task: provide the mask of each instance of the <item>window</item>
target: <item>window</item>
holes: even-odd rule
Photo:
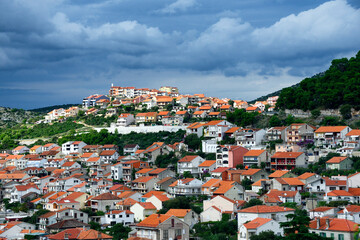
[[[344,240],[344,234],[338,234],[338,240]]]
[[[168,230],[163,230],[163,239],[169,239],[168,234]]]
[[[331,239],[335,239],[334,233],[331,233]]]
[[[322,232],[320,232],[320,236],[325,237],[326,237],[326,233]]]

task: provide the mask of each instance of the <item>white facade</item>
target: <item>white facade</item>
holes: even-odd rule
[[[62,145],[62,153],[65,155],[69,155],[71,153],[82,153],[82,148],[87,145],[87,144],[81,141],[70,141],[63,144]]]
[[[105,224],[114,225],[119,223],[124,225],[128,225],[132,223],[134,223],[134,213],[128,210],[113,210],[108,212],[102,217],[101,218],[101,224]]]

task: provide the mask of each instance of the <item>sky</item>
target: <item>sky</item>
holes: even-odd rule
[[[60,104],[81,103],[83,98],[94,93],[107,94],[112,83],[116,86],[132,86],[140,88],[159,88],[163,86],[177,86],[182,94],[203,93],[208,96],[241,100],[251,100],[296,83],[328,68],[332,59],[355,56],[360,49],[360,0],[336,0],[332,1],[314,0],[230,0],[224,1],[210,0],[12,0],[0,0],[0,106],[30,109]]]

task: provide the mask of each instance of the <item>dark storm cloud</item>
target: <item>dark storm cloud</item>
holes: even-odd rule
[[[229,1],[225,4],[217,1],[185,0],[143,2],[139,0],[79,1],[34,1],[16,0],[12,1],[0,0],[0,81],[2,89],[12,89],[11,94],[19,98],[15,101],[5,97],[1,98],[1,105],[18,106],[22,101],[24,108],[33,105],[42,106],[47,105],[32,96],[43,92],[52,93],[47,95],[49,104],[78,101],[86,94],[97,92],[105,93],[110,83],[114,82],[118,85],[128,85],[154,87],[159,85],[172,83],[189,92],[201,91],[221,97],[228,97],[250,99],[273,90],[292,84],[304,77],[325,70],[333,57],[352,56],[358,49],[358,40],[360,36],[360,12],[356,3],[342,0],[325,2],[308,0],[297,3],[290,1]],[[33,89],[23,94],[16,93],[16,89]],[[204,83],[211,81],[214,84],[206,84],[207,89],[203,89]],[[217,84],[218,79],[227,84]],[[236,91],[232,85],[238,87]]]

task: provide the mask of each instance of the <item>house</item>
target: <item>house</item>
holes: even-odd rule
[[[165,192],[164,194],[160,194],[152,195],[152,196],[147,198],[145,201],[148,202],[152,203],[156,208],[157,210],[161,210],[163,208],[163,204],[164,202],[169,200],[169,199],[166,194]],[[143,198],[145,196],[144,194]]]
[[[335,190],[348,190],[347,180],[341,180],[325,177],[322,178],[325,180],[325,192],[329,192]]]
[[[282,236],[284,232],[283,233],[283,229],[278,222],[270,218],[260,218],[260,217],[254,219],[247,223],[242,224],[239,228],[238,235],[238,240],[246,240],[250,239],[251,236],[260,234],[262,232],[266,231],[270,231],[274,232],[274,234],[278,236]]]
[[[266,131],[263,129],[241,129],[235,133],[235,137],[236,143],[237,145],[242,146],[248,148],[254,148],[252,147],[263,145],[264,138]]]
[[[270,165],[271,169],[279,170],[283,170],[291,168],[291,169],[301,167],[306,167],[307,163],[307,160],[304,152],[276,152],[275,154],[271,156],[271,158]]]
[[[210,174],[211,171],[215,170],[216,166],[216,160],[206,160],[200,164],[199,164],[198,168],[200,169],[198,171],[201,176],[203,176],[207,174]]]
[[[276,141],[281,140],[286,141],[287,126],[282,126],[280,127],[272,127],[266,130],[265,136],[265,140],[268,141]]]
[[[28,147],[24,146],[19,146],[17,147],[12,150],[12,154],[15,155],[25,154],[29,152],[30,150]]]
[[[55,212],[56,220],[57,222],[65,220],[74,219],[84,223],[88,223],[88,214],[77,209],[71,208],[65,208]],[[50,225],[52,224],[48,224],[46,225]],[[45,213],[44,215],[46,215]],[[45,228],[44,229],[45,231]]]
[[[315,233],[323,237],[327,237],[329,238],[342,240],[349,239],[354,239],[354,235],[358,230],[358,224],[352,221],[344,219],[334,218],[317,218],[309,223],[309,232]]]
[[[218,146],[216,152],[216,166],[217,168],[222,167],[236,168],[237,165],[242,164],[243,164],[243,158],[244,156],[249,150],[245,148],[240,146],[228,145],[224,145],[222,146]]]
[[[157,121],[161,121],[164,117],[169,117],[170,115],[170,111],[160,111],[157,115]]]
[[[202,222],[206,222],[221,221],[223,212],[222,210],[215,206],[211,206],[207,208],[202,212],[200,214],[200,221]]]
[[[175,172],[174,172],[167,168],[158,168],[154,169],[147,174],[150,176],[152,176],[160,180],[161,180],[168,177],[175,177]]]
[[[130,211],[134,213],[134,218],[137,222],[142,220],[146,218],[146,216],[148,216],[157,212],[157,210],[155,206],[150,202],[139,202],[137,203],[136,203],[130,207]]]
[[[234,125],[229,122],[225,120],[213,120],[203,125],[204,127],[204,137],[214,138],[218,141],[219,141],[223,140],[225,136],[225,132],[234,126]]]
[[[35,229],[35,225],[33,224],[28,223],[19,221],[13,221],[4,224],[1,229],[0,238],[3,239],[24,239],[24,234],[21,232],[24,230],[29,230],[34,231]]]
[[[286,177],[287,178],[292,177],[296,177],[296,175],[292,173],[290,172],[292,171],[286,170],[277,170],[275,171],[268,176],[269,179],[278,178]]]
[[[110,175],[113,180],[120,180],[122,179],[123,173],[122,164],[120,163],[116,163],[111,166],[111,175]]]
[[[352,169],[353,162],[350,158],[346,157],[334,157],[332,158],[326,162],[326,169],[329,170],[335,170],[333,169],[342,170],[348,170]]]
[[[244,154],[243,159],[243,164],[246,168],[246,166],[250,167],[254,165],[261,167],[261,165],[262,163],[265,167],[268,160],[269,155],[267,151],[265,150],[250,150]]]
[[[180,179],[171,184],[168,189],[168,193],[174,197],[179,196],[187,196],[200,195],[201,193],[201,187],[203,184],[203,182],[197,179],[193,178],[186,178],[184,179]]]
[[[42,151],[42,146],[40,145],[36,145],[32,147],[31,147],[29,151],[30,154],[40,154]]]
[[[195,111],[192,115],[193,118],[203,118],[207,117],[207,113],[204,111]]]
[[[302,142],[312,142],[314,139],[314,135],[315,127],[309,125],[305,123],[294,123],[289,126],[286,131],[286,143],[292,145],[290,144],[294,144]]]
[[[275,178],[271,180],[272,182],[272,189],[276,189],[280,191],[303,191],[304,189],[305,184],[300,180],[297,178]]]
[[[85,163],[87,167],[95,166],[99,166],[101,164],[101,160],[100,157],[92,157],[88,159],[87,159]]]
[[[141,239],[141,238],[154,240],[163,239],[180,239],[189,240],[189,226],[184,222],[178,218],[174,216],[163,214],[152,214],[139,223],[135,227],[135,231],[136,231],[133,235],[129,235],[129,240]]]
[[[117,120],[116,125],[116,126],[120,127],[124,127],[128,126],[136,121],[135,120],[135,119],[133,114],[125,113],[121,113],[123,114],[120,114]]]
[[[335,207],[328,207],[324,206],[326,207],[318,207],[310,211],[309,212],[310,218],[312,219],[316,218],[329,217],[334,217],[335,215]]]
[[[61,153],[65,155],[69,155],[71,153],[82,153],[82,148],[87,145],[87,144],[81,141],[69,141],[63,144],[62,143]]]
[[[352,129],[347,126],[321,126],[321,127],[317,129],[314,133],[314,142],[316,146],[324,148],[330,148],[335,147],[339,145],[343,146],[346,136],[351,130]]]
[[[121,200],[120,198],[108,192],[106,192],[90,199],[90,207],[95,211],[107,211],[119,201]]]
[[[138,144],[128,144],[124,146],[123,150],[125,155],[130,154],[134,154],[138,149],[139,151],[140,147]]]
[[[203,134],[204,124],[199,122],[195,122],[195,123],[190,124],[187,128],[186,130],[187,134],[195,134],[199,137],[201,137]]]
[[[346,205],[345,208],[337,212],[337,218],[342,219],[346,219],[354,222],[358,224],[360,223],[360,206],[356,205]]]
[[[179,116],[164,116],[161,121],[164,126],[177,126],[182,125],[184,120],[183,117]]]
[[[113,237],[109,235],[100,232],[92,229],[78,228],[70,228],[72,229],[67,229],[62,231],[55,234],[45,236],[50,240],[58,240],[62,239],[75,240],[109,240],[113,239]]]
[[[116,162],[119,157],[119,155],[117,151],[115,150],[104,150],[99,154],[100,158],[100,161],[104,162],[105,164],[112,163]]]
[[[268,174],[267,172],[262,169],[248,169],[244,171],[243,171],[240,176],[240,181],[242,181],[246,178],[252,181],[252,182],[256,182],[260,180],[261,179],[267,178]]]
[[[144,177],[140,177],[132,181],[132,190],[137,191],[144,194],[145,193],[154,189],[154,185],[159,179],[156,178],[152,176],[142,176]]]
[[[349,188],[359,188],[360,186],[360,172],[356,172],[356,173],[349,175],[347,179],[347,183]]]
[[[192,210],[190,209],[170,209],[164,214],[174,216],[185,222],[191,228],[197,223],[199,222],[199,215]]]
[[[134,213],[128,210],[112,210],[107,212],[106,212],[104,216],[101,219],[101,224],[111,225],[112,226],[116,224],[120,224],[127,225],[134,223]]]
[[[212,199],[203,201],[203,209],[205,210],[211,207],[215,207],[219,209],[221,213],[226,213],[230,214],[235,213],[239,210],[240,210],[245,201],[241,200],[233,200],[225,196],[221,195],[217,195],[212,198]],[[207,214],[203,213],[202,215],[205,219],[207,215]],[[209,220],[204,220],[207,221],[211,221]],[[211,218],[206,218],[209,219]]]
[[[276,189],[271,189],[270,191],[261,197],[261,198],[266,205],[271,205],[269,206],[277,205],[285,203],[293,202],[297,204],[297,205],[301,205],[301,196],[299,192],[300,191],[280,191]]]
[[[169,185],[170,185],[176,181],[176,179],[172,177],[167,177],[159,181],[154,184],[154,189],[158,191],[162,190],[167,191],[168,191]]]
[[[275,206],[258,205],[256,206],[255,206],[239,210],[237,220],[238,218],[238,227],[240,230],[240,226],[244,223],[255,219],[259,217],[262,218],[267,218],[272,219],[278,222],[286,222],[287,220],[286,215],[290,214],[294,214],[295,209],[285,207]]]
[[[345,190],[333,190],[333,191],[326,193],[326,195],[324,197],[324,201],[330,202],[333,201],[348,201],[352,203],[359,203],[359,198],[357,197]]]
[[[244,199],[244,188],[238,183],[234,181],[225,181],[218,179],[210,179],[205,183],[203,184],[201,189],[202,193],[202,194],[212,196],[224,196],[230,199],[235,200],[240,200]]]
[[[83,108],[89,108],[94,107],[96,106],[96,102],[102,99],[110,100],[109,99],[109,98],[104,95],[94,94],[95,95],[91,95],[83,99]]]
[[[41,192],[37,186],[32,184],[28,184],[28,185],[15,185],[11,192],[11,197],[10,202],[19,202],[21,203],[25,201],[24,197],[25,197],[31,193],[35,193],[40,196]]]
[[[74,168],[81,168],[81,165],[79,163],[75,162],[66,162],[60,167],[67,170]]]
[[[179,160],[177,166],[177,173],[182,175],[186,172],[188,172],[192,174],[194,176],[199,176],[199,165],[205,161],[203,158],[197,155],[188,155]]]

